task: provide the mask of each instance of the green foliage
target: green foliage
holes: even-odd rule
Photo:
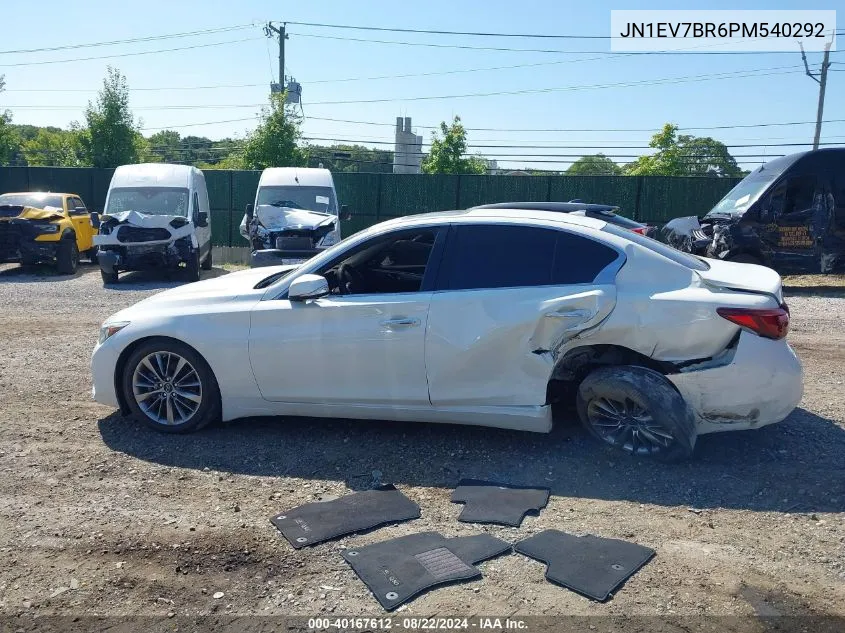
[[[181,138],[179,132],[172,130],[162,130],[151,135],[148,139],[149,149],[149,153],[156,157],[155,162],[175,163],[181,161]]]
[[[82,137],[82,144],[89,161],[94,167],[114,167],[124,164],[139,162],[139,150],[143,150],[143,145],[139,140],[140,135],[136,128],[129,106],[129,96],[125,77],[116,69],[109,65],[103,87],[98,96],[96,103],[89,102],[85,112],[87,123],[87,131]]]
[[[67,130],[42,128],[38,130],[34,137],[24,141],[22,145],[22,153],[27,165],[34,166],[52,166],[73,167],[86,166],[86,162],[81,141],[82,132],[78,129]]]
[[[622,175],[623,169],[611,159],[600,153],[593,155],[589,155],[583,156],[573,163],[565,172],[566,175],[573,176],[600,175]]]
[[[270,167],[305,166],[305,155],[298,145],[301,135],[300,127],[303,118],[294,110],[294,106],[285,104],[286,93],[270,94],[270,106],[263,108],[258,127],[247,137],[243,153],[243,166],[247,169],[262,169]]]
[[[455,116],[451,126],[447,126],[446,122],[440,122],[440,136],[434,131],[432,143],[429,154],[423,159],[422,168],[423,173],[460,174],[484,174],[487,170],[487,163],[482,157],[474,156],[465,158],[467,147],[467,134],[459,116]]]
[[[369,148],[361,145],[337,144],[331,146],[309,145],[304,148],[307,167],[317,167],[321,165],[333,172],[353,172],[392,173],[393,151]]]
[[[17,151],[20,144],[20,139],[14,128],[11,125],[11,114],[7,111],[0,111],[0,165],[11,163]],[[5,83],[4,76],[0,74],[0,92],[4,91]]]
[[[709,137],[699,137],[677,134],[678,126],[666,123],[661,130],[653,136],[649,145],[657,150],[653,155],[640,157],[624,169],[630,175],[698,176],[739,177],[742,172],[724,144]]]

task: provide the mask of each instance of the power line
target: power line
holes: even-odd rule
[[[351,25],[345,25],[321,23],[286,21],[287,24],[302,26],[351,30],[428,34],[447,35],[482,36],[524,38],[567,39],[611,39],[611,36],[606,36],[547,34],[507,33],[477,32],[466,32],[386,27]]]
[[[201,44],[197,44],[189,46],[125,53],[108,55],[56,60],[49,60],[26,62],[22,62],[10,64],[0,64],[0,67],[16,67],[40,65],[56,64],[96,60],[128,57],[169,52],[181,51],[202,48],[213,47],[263,39],[258,37],[252,37],[242,39],[219,42]]]
[[[233,26],[199,30],[193,31],[127,39],[86,43],[79,44],[79,43],[58,46],[27,49],[8,50],[0,51],[0,55],[11,54],[24,54],[56,51],[61,50],[98,47],[136,43],[197,36],[221,33],[248,28],[254,28],[253,23]]]

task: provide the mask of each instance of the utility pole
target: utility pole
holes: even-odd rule
[[[273,37],[273,33],[278,36],[279,48],[279,92],[283,92],[285,89],[285,77],[284,73],[285,55],[285,41],[288,37],[286,33],[286,23],[282,23],[280,28],[275,27],[272,22],[269,22],[264,30],[265,34],[269,37]]]
[[[829,55],[831,43],[829,41],[825,46],[824,55],[819,77],[810,71],[802,44],[801,49],[802,58],[805,66],[806,74],[819,84],[819,95],[817,113],[817,118],[813,146],[813,150],[818,149],[819,146],[824,106],[828,69],[830,65],[829,59]]]

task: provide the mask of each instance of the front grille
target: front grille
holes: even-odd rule
[[[128,242],[132,243],[169,240],[171,235],[167,229],[161,228],[147,228],[128,226],[123,226],[118,229],[117,236],[118,241],[123,242]]]

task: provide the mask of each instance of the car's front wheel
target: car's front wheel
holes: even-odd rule
[[[122,378],[124,397],[134,416],[156,430],[169,433],[185,433],[197,430],[220,418],[220,398],[219,389],[212,371],[200,354],[185,344],[168,339],[153,339],[144,343],[134,350],[125,364]]]
[[[666,378],[654,370],[636,366],[613,366],[596,368],[580,384],[577,397],[577,406],[580,419],[590,434],[601,441],[629,454],[666,461],[677,461],[691,456],[695,441],[694,424],[683,399]]]

